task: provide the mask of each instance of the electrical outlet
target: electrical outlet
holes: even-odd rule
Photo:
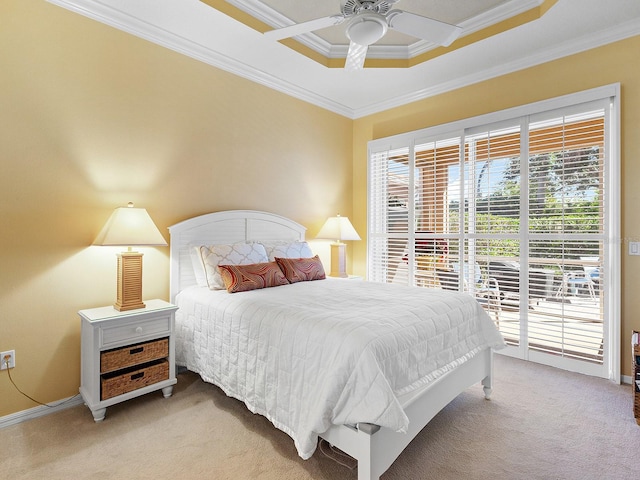
[[[0,366],[0,370],[6,370],[7,368],[11,368],[15,368],[15,350],[9,350],[11,351],[0,352],[0,360],[1,364]],[[8,359],[8,367],[7,366],[7,361],[6,357],[10,357]]]

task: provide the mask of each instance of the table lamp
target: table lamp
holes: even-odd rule
[[[335,277],[340,277],[344,278],[349,276],[346,272],[346,244],[341,241],[346,240],[360,240],[359,236],[347,217],[338,216],[328,218],[327,220],[316,236],[317,239],[328,239],[335,240],[331,245],[331,271],[330,276]]]
[[[146,307],[142,300],[142,258],[143,254],[132,250],[132,246],[166,246],[167,244],[165,240],[147,212],[144,208],[134,208],[133,203],[129,202],[128,206],[116,208],[95,240],[93,245],[112,246],[126,246],[129,250],[117,254],[117,298],[114,308],[119,311],[124,311]]]

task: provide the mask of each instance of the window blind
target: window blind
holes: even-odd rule
[[[610,205],[606,202],[609,177],[607,150],[611,141],[608,117],[610,98],[605,98],[504,118],[483,125],[472,118],[467,125],[463,122],[403,135],[390,147],[379,148],[383,141],[370,143],[369,170],[369,236],[368,277],[373,281],[466,291],[475,296],[493,318],[507,341],[522,357],[592,374],[595,370],[582,364],[596,365],[596,374],[605,376],[608,322],[606,295]]]

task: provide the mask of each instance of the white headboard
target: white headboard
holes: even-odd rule
[[[170,235],[170,301],[174,302],[177,294],[183,289],[196,284],[190,254],[190,247],[202,245],[225,244],[247,241],[273,241],[277,240],[294,241],[304,241],[306,228],[296,222],[284,217],[270,213],[250,210],[232,210],[207,214],[189,219],[169,227]]]

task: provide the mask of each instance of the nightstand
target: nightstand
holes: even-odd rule
[[[119,311],[111,306],[78,311],[81,321],[81,381],[80,392],[85,403],[91,411],[96,422],[102,421],[106,415],[106,407],[161,389],[165,398],[171,396],[174,386],[177,382],[175,372],[174,315],[177,307],[162,300],[148,300],[145,308],[126,311]]]

